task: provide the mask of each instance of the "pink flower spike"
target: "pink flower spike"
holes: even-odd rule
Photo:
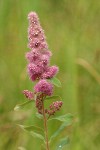
[[[32,100],[34,95],[32,94],[34,93],[28,90],[24,90],[23,93],[25,96],[27,98],[31,100]]]
[[[51,96],[53,92],[53,85],[45,80],[40,80],[35,86],[34,88],[35,92],[38,92],[36,93],[41,92],[49,96]]]

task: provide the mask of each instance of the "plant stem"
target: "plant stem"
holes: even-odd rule
[[[46,142],[46,150],[51,150],[49,148],[48,135],[47,122],[47,120],[44,107],[44,100],[42,103],[43,113],[44,125],[45,138]]]

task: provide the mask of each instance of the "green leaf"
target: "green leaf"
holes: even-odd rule
[[[23,147],[18,147],[18,150],[27,150]]]
[[[29,133],[34,137],[38,138],[44,141],[45,143],[45,140],[43,136],[42,135],[32,131]]]
[[[65,145],[69,144],[69,142],[70,142],[68,137],[66,137],[60,140],[58,145],[57,146],[56,150],[62,150],[63,149]]]
[[[18,123],[18,126],[24,130],[28,131],[32,131],[37,132],[41,134],[43,134],[44,130],[41,128],[33,125],[29,126],[19,125]]]
[[[73,120],[73,115],[71,114],[66,114],[61,116],[60,116],[49,119],[50,120],[54,120],[52,119],[58,120],[62,122],[63,122],[56,132],[51,136],[50,141],[51,143],[52,139],[53,139],[57,137],[66,127],[72,124]]]
[[[55,96],[50,96],[46,97],[45,101],[46,100],[53,100],[57,99],[62,100],[62,98],[58,95],[53,95]]]
[[[53,119],[58,120],[62,122],[64,122],[71,123],[73,120],[73,115],[69,113],[70,114],[66,114],[61,116],[54,117],[49,119],[48,121],[53,120]]]
[[[43,115],[38,113],[36,113],[36,117],[40,119],[43,119]]]
[[[42,128],[36,126],[30,125],[32,126],[28,126],[20,125],[18,123],[18,126],[22,128],[24,131],[28,131],[31,135],[40,139],[44,141],[45,141],[43,134],[44,132]]]
[[[56,132],[54,132],[54,133],[50,138],[49,142],[50,142],[60,134],[67,126],[71,125],[72,122],[68,122],[70,121],[66,122],[68,121],[65,122],[61,124],[63,125],[60,126]]]
[[[17,104],[14,108],[14,111],[17,111],[21,109],[26,105],[32,102],[35,102],[33,100],[29,100],[21,104]]]
[[[61,83],[59,79],[55,77],[49,80],[56,86],[59,87],[61,87]]]
[[[45,144],[42,143],[41,148],[41,150],[46,150]]]

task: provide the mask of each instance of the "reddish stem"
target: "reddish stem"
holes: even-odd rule
[[[43,114],[44,122],[44,128],[45,134],[46,146],[46,150],[51,150],[49,148],[48,135],[47,122],[47,120],[44,107],[44,100],[42,103]]]

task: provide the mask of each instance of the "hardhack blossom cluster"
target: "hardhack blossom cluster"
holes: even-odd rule
[[[29,63],[27,67],[28,73],[31,80],[34,81],[42,79],[48,79],[52,78],[56,75],[58,71],[58,67],[56,66],[49,66],[50,58],[52,54],[48,48],[47,42],[46,41],[46,37],[45,37],[43,29],[42,30],[41,26],[39,22],[39,19],[36,13],[35,12],[31,12],[30,14],[29,12],[28,18],[29,22],[28,35],[28,42],[29,40],[28,46],[31,50],[30,52],[26,53],[26,57]]]
[[[44,79],[40,80],[35,86],[34,89],[36,93],[41,92],[45,94],[46,95],[51,96],[53,92],[53,85],[45,80],[46,79]]]
[[[62,101],[55,101],[57,102],[53,102],[49,107],[51,109],[48,110],[47,108],[45,111],[48,115],[49,113],[49,118],[52,114],[53,115],[57,112],[55,111],[59,111],[63,103]]]
[[[39,113],[42,113],[42,104],[43,98],[47,96],[51,96],[53,93],[53,85],[47,80],[53,78],[58,73],[59,69],[58,67],[54,65],[55,66],[50,66],[50,58],[52,55],[51,51],[48,48],[48,44],[47,44],[45,35],[43,30],[40,24],[39,19],[36,13],[34,12],[30,12],[28,15],[29,24],[28,31],[28,48],[31,50],[25,54],[26,58],[28,61],[27,69],[29,76],[30,80],[34,82],[35,81],[37,81],[36,85],[34,87],[34,93],[27,90],[23,90],[25,91],[23,92],[26,97],[26,98],[30,99],[34,99],[34,95],[37,94],[37,96],[36,100],[35,98],[36,104],[36,108],[37,108]],[[54,106],[54,104],[50,106],[54,107],[51,109],[50,107],[50,111],[53,110],[55,111],[59,109],[61,106],[61,102],[56,102]],[[36,93],[40,93],[38,94]]]
[[[23,93],[26,97],[27,98],[30,100],[32,100],[34,96],[33,92],[32,92],[28,90],[24,90]]]

